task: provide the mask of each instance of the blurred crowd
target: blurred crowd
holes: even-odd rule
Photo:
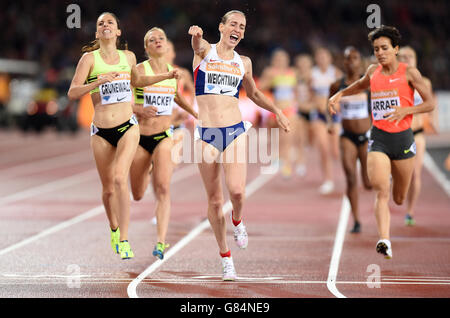
[[[367,35],[370,30],[365,23],[368,17],[367,7],[372,1],[336,0],[307,0],[303,1],[283,0],[174,0],[155,1],[141,0],[120,1],[116,0],[74,1],[47,0],[41,1],[18,0],[0,3],[0,42],[0,59],[12,59],[36,61],[40,68],[37,78],[40,87],[51,88],[59,97],[66,94],[77,63],[81,55],[81,47],[94,39],[96,17],[102,12],[110,11],[116,14],[121,21],[122,38],[136,55],[138,62],[144,60],[143,37],[147,30],[154,26],[162,27],[174,44],[177,53],[176,64],[191,69],[192,51],[187,30],[192,23],[201,26],[204,30],[206,39],[212,43],[219,39],[218,25],[221,17],[229,9],[239,9],[247,15],[247,28],[244,40],[239,44],[238,53],[252,57],[254,77],[259,77],[265,67],[269,64],[272,53],[278,48],[283,48],[293,57],[302,53],[311,53],[319,46],[327,47],[333,55],[334,65],[342,68],[342,50],[349,45],[357,47],[363,55],[368,57],[372,54]],[[419,70],[431,80],[435,90],[450,88],[450,76],[449,69],[450,43],[447,36],[450,32],[450,2],[444,0],[422,1],[391,0],[376,2],[381,8],[381,24],[397,26],[403,36],[402,43],[412,46],[417,52]],[[68,29],[66,22],[68,15],[67,6],[72,3],[79,4],[81,11],[81,28]],[[5,105],[11,93],[1,87],[18,74],[3,74],[0,68],[0,104]]]

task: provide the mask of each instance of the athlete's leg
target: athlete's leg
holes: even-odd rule
[[[355,222],[359,222],[358,196],[357,181],[357,172],[356,163],[358,155],[358,150],[354,143],[347,138],[341,136],[340,140],[341,156],[342,164],[346,178],[346,193],[348,198],[350,202],[352,214]]]
[[[170,138],[166,138],[160,142],[155,149],[153,157],[154,163],[154,169],[152,174],[153,178],[152,182],[156,200],[155,214],[157,221],[157,241],[161,243],[165,243],[169,222],[171,209],[170,192],[170,183],[174,166],[171,159],[171,153],[173,145],[173,140]]]
[[[102,185],[102,200],[111,229],[115,230],[119,227],[118,213],[115,202],[114,183],[114,161],[110,159],[113,158],[116,150],[110,143],[100,136],[93,135],[90,141],[97,169]]]
[[[309,136],[308,129],[309,131],[309,124],[302,116],[298,116],[298,117],[295,121],[296,125],[296,129],[294,130],[295,136],[295,143],[297,151],[296,164],[296,171],[298,175],[303,176],[306,172],[306,166],[305,149],[307,145]]]
[[[332,182],[333,177],[332,174],[332,162],[331,158],[330,149],[329,134],[326,125],[321,120],[316,120],[312,122],[312,126],[315,142],[320,155],[320,161],[324,182]],[[328,190],[323,193],[329,192]]]
[[[409,190],[407,200],[407,213],[413,218],[415,211],[415,206],[421,190],[421,178],[423,163],[424,156],[426,145],[425,137],[423,133],[420,133],[415,136],[416,150],[415,165],[410,187]]]
[[[389,239],[390,235],[390,213],[388,203],[389,205],[390,186],[391,162],[388,156],[381,152],[377,152],[373,151],[368,153],[367,162],[367,166],[368,176],[371,184],[376,193],[375,208],[375,216],[376,216],[378,232],[381,239]]]
[[[130,184],[133,197],[134,200],[138,201],[142,199],[149,184],[152,164],[152,157],[149,152],[142,147],[138,145],[130,170]]]
[[[403,204],[410,186],[411,180],[412,175],[414,170],[415,157],[401,160],[392,160],[392,168],[393,190],[393,199],[395,203],[399,205]]]
[[[138,125],[134,125],[128,129],[119,141],[117,147],[114,159],[115,164],[114,167],[114,187],[117,198],[117,204],[120,232],[120,240],[123,241],[128,239],[128,230],[130,211],[130,198],[128,186],[128,180],[130,167],[134,157],[139,141],[139,129]]]
[[[341,125],[338,121],[337,123],[333,123],[331,129],[332,129],[332,133],[330,137],[331,152],[332,158],[337,160],[340,156],[340,139]]]
[[[358,149],[358,157],[360,162],[361,176],[365,189],[370,190],[372,189],[372,185],[370,183],[367,171],[367,160],[368,152],[367,150],[368,144],[367,140],[364,144],[359,146]]]
[[[221,172],[219,163],[213,160],[215,158],[219,155],[219,151],[212,146],[200,140],[196,140],[195,145],[197,152],[201,152],[201,162],[198,164],[200,173],[206,190],[208,203],[208,218],[216,238],[219,248],[221,254],[227,253],[229,250],[226,240],[226,221],[222,210],[224,201],[222,189],[222,184],[220,176]]]
[[[245,191],[247,167],[247,134],[243,133],[230,144],[223,152],[223,166],[226,186],[228,190],[233,208],[233,218],[236,222],[242,219],[242,208],[245,197]]]

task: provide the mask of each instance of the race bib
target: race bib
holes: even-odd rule
[[[204,92],[207,94],[217,94],[230,96],[234,96],[237,92],[242,76],[241,71],[238,64],[234,65],[227,64],[220,62],[206,64],[205,81]]]
[[[157,115],[171,115],[172,113],[173,106],[175,94],[175,88],[167,86],[148,86],[144,88],[144,102],[143,106],[145,107],[152,106],[157,107]]]
[[[132,92],[130,86],[130,74],[127,72],[122,72],[111,82],[102,84],[99,86],[99,90],[101,98],[101,103],[104,105],[123,102],[130,102],[132,99]],[[97,76],[100,79],[105,75],[101,74]]]
[[[364,93],[362,93],[357,95],[347,96],[342,97],[340,103],[341,110],[341,114],[343,119],[360,119],[369,117],[368,104],[367,99],[367,95]]]
[[[386,90],[371,92],[371,107],[374,120],[384,120],[389,116],[385,115],[393,111],[393,106],[400,106],[400,99],[397,89],[391,90]]]

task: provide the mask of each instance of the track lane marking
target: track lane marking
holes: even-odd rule
[[[206,219],[199,224],[173,246],[165,255],[163,260],[157,260],[148,267],[140,274],[128,285],[127,290],[128,296],[131,298],[139,298],[136,291],[138,284],[144,280],[149,275],[161,266],[185,246],[189,243],[206,229],[210,227],[209,220]],[[261,174],[247,185],[245,190],[246,198],[250,197],[255,192],[273,178],[277,174]],[[223,205],[222,210],[225,215],[231,211],[232,207],[231,201],[229,200]]]

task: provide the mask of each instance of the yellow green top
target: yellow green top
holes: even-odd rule
[[[159,90],[160,93],[171,93],[175,94],[177,90],[177,82],[175,78],[171,78],[173,79],[167,79],[159,82],[153,85],[146,87],[148,88],[152,87],[155,88],[159,87],[164,88],[172,88],[166,92],[163,90]],[[138,104],[144,104],[144,88],[135,88],[135,102]],[[147,60],[142,63],[144,67],[144,72],[146,76],[151,76],[155,75],[150,64],[148,60]],[[168,69],[169,73],[172,69],[173,71],[173,66],[169,64],[167,64]]]
[[[96,81],[99,75],[111,72],[127,73],[131,75],[131,68],[128,62],[125,52],[121,50],[117,50],[119,54],[120,59],[118,64],[113,64],[113,65],[105,63],[103,59],[100,54],[99,49],[92,52],[94,57],[94,67],[87,78],[86,83],[90,83]],[[89,92],[91,94],[95,92],[99,92],[99,88],[97,87]]]

